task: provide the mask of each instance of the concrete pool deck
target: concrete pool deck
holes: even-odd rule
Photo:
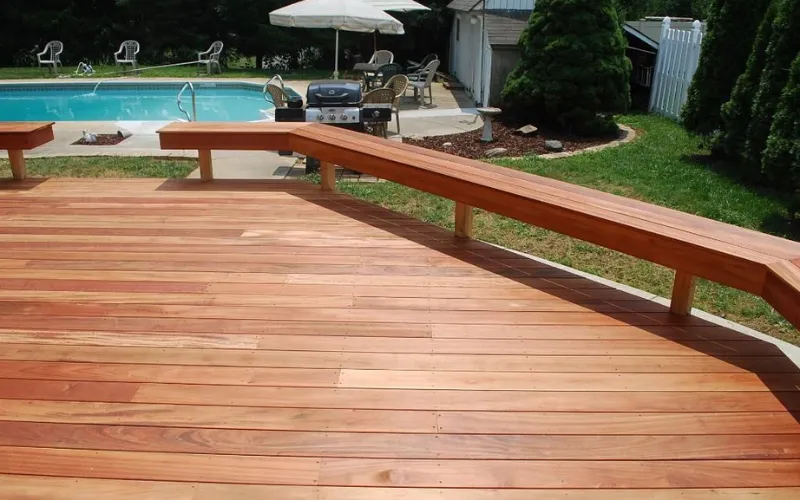
[[[157,130],[170,122],[142,121],[62,121],[54,124],[55,140],[27,153],[26,158],[70,156],[143,156],[197,158],[197,150],[167,151],[160,148]],[[413,99],[411,92],[400,106],[400,128],[402,135],[397,133],[395,120],[389,124],[389,139],[401,140],[404,136],[433,136],[455,134],[469,131],[482,127],[482,122],[470,98],[462,91],[447,90],[441,84],[433,83],[433,105],[421,105]],[[274,152],[264,151],[213,151],[215,177],[223,179],[274,179],[297,175],[303,172],[303,167],[295,157],[283,157]],[[129,132],[133,134],[119,144],[112,146],[95,146],[73,145],[81,137],[84,130],[97,134],[112,134],[118,131]],[[232,83],[239,81],[263,84],[266,79],[227,79],[199,78],[194,80]],[[304,96],[309,81],[287,81],[285,84]],[[185,81],[185,79],[161,78],[127,78],[122,80],[138,82],[155,81]],[[53,79],[3,81],[3,83],[54,83]],[[93,82],[93,80],[64,80],[64,84]],[[0,158],[7,158],[6,151],[0,151]],[[195,171],[188,177],[199,177],[199,173]]]

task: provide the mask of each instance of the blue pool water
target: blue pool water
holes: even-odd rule
[[[94,94],[96,82],[0,85],[0,121],[116,121],[121,120],[144,121],[171,121],[187,118],[178,108],[175,100],[183,83],[102,82]],[[265,119],[264,111],[274,107],[264,99],[260,85],[239,82],[223,83],[195,82],[197,104],[197,121],[253,121]],[[191,94],[187,89],[182,96],[183,108],[192,113]]]

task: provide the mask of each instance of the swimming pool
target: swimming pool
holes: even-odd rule
[[[24,84],[0,84],[0,121],[171,121],[187,118],[179,109],[176,102],[177,94],[185,82],[128,82],[110,81],[92,82],[82,81],[78,83],[67,82]],[[197,105],[197,121],[256,121],[265,119],[267,110],[272,109],[273,105],[264,99],[261,85],[244,82],[201,82],[193,82],[196,93]],[[187,88],[182,97],[184,109],[191,113],[191,93]]]

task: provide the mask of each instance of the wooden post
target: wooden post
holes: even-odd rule
[[[456,201],[455,210],[455,233],[456,237],[469,238],[473,237],[473,208],[470,206]]]
[[[323,191],[331,191],[331,192],[336,190],[335,167],[334,163],[325,162],[321,162],[320,165],[321,182],[321,186]]]
[[[207,182],[213,180],[213,169],[211,151],[205,149],[201,149],[197,152],[199,152],[198,163],[199,163],[201,182]]]
[[[13,179],[18,180],[22,180],[26,178],[26,169],[24,156],[22,150],[9,150],[8,153]]]
[[[695,277],[681,271],[676,271],[673,287],[670,308],[671,313],[679,315],[689,315],[692,308],[693,297],[695,289]]]

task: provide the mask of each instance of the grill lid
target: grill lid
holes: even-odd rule
[[[318,80],[309,83],[307,91],[307,107],[331,107],[358,106],[362,98],[361,83],[351,80]]]

